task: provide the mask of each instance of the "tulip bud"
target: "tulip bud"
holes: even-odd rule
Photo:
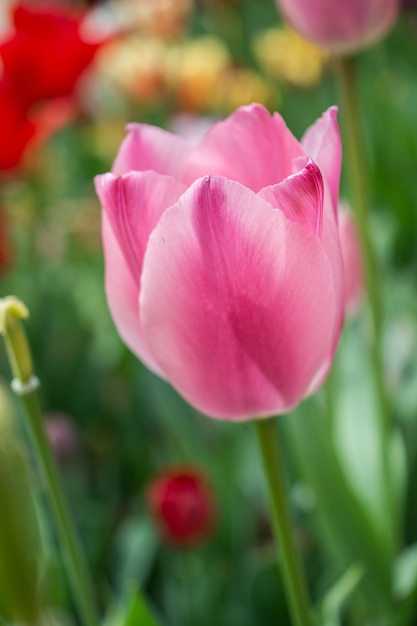
[[[36,623],[40,614],[41,604],[39,591],[41,556],[39,531],[31,491],[29,476],[24,456],[18,442],[14,436],[12,427],[13,421],[11,404],[8,390],[4,385],[0,385],[0,494],[1,504],[0,527],[0,613],[6,620],[30,624]]]
[[[0,334],[3,334],[6,348],[14,377],[23,382],[29,381],[33,374],[33,367],[31,353],[25,333],[21,325],[20,320],[25,319],[29,316],[28,308],[17,298],[13,296],[8,296],[0,299]]]
[[[367,46],[383,37],[393,25],[397,17],[400,4],[400,0],[345,0],[341,2],[337,0],[275,0],[283,15],[290,25],[304,37],[337,53],[350,53]]]
[[[345,309],[348,316],[353,316],[358,310],[363,292],[363,263],[361,246],[355,220],[350,208],[345,204],[339,204],[339,231],[345,276]]]
[[[199,470],[193,467],[174,467],[160,475],[152,481],[148,489],[147,498],[149,509],[165,539],[174,546],[183,548],[194,546],[203,542],[212,532],[215,519],[215,505],[212,491],[206,479]]]

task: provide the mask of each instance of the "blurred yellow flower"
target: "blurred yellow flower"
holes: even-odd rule
[[[260,76],[254,71],[248,68],[230,68],[221,78],[215,96],[215,103],[216,109],[225,114],[230,113],[240,106],[250,104],[254,102],[260,103],[267,107],[278,107],[277,99],[278,95],[269,82]]]
[[[168,54],[167,44],[160,39],[147,37],[132,36],[109,46],[102,51],[98,60],[98,67],[102,74],[133,100],[146,104],[151,104],[160,99],[166,94],[166,65]]]
[[[137,28],[142,34],[164,38],[170,38],[179,36],[184,32],[193,4],[193,0],[114,0],[117,4],[119,11],[121,7],[128,17],[133,28]]]
[[[216,38],[209,36],[205,36],[197,39],[185,41],[172,49],[169,55],[167,67],[168,78],[178,106],[181,109],[197,112],[203,112],[212,108],[214,94],[218,88],[224,73],[231,65],[231,60],[226,47]]]
[[[267,75],[295,87],[308,88],[315,86],[320,80],[329,57],[328,52],[321,48],[305,40],[300,35],[285,26],[267,29],[256,36],[252,42],[254,53],[261,67]]]

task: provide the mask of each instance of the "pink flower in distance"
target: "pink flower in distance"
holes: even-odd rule
[[[401,4],[400,0],[276,0],[278,7],[289,24],[304,37],[335,52],[351,52],[362,48],[383,37],[394,24]]]
[[[218,123],[195,145],[162,129],[132,123],[115,161],[113,172],[96,177],[96,187],[103,209],[103,232],[107,297],[112,316],[123,340],[149,368],[168,380],[195,408],[210,416],[235,421],[287,412],[318,387],[329,369],[343,323],[344,281],[337,220],[341,146],[335,107],[328,110],[298,143],[277,112],[272,117],[262,106],[255,104],[240,108],[224,121]]]
[[[345,272],[345,291],[346,311],[347,315],[351,316],[355,315],[359,308],[363,294],[364,283],[363,272],[363,262],[361,245],[355,219],[348,205],[341,203],[339,205],[339,232],[341,244],[342,255]]]

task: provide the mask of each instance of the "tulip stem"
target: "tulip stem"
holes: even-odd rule
[[[363,253],[365,275],[369,308],[372,325],[372,330],[370,342],[370,351],[379,411],[381,441],[383,450],[383,462],[387,492],[387,505],[392,509],[391,488],[391,480],[389,468],[389,447],[392,424],[390,406],[385,384],[382,348],[382,302],[376,262],[370,232],[369,218],[370,212],[370,198],[368,186],[367,171],[357,95],[355,58],[350,57],[341,57],[336,60],[336,69],[338,80],[344,125],[347,157],[353,207],[356,212]]]
[[[375,258],[370,233],[369,219],[370,209],[369,191],[367,181],[367,169],[365,163],[365,151],[363,143],[363,134],[360,123],[360,114],[357,101],[356,84],[355,59],[348,57],[340,57],[336,63],[345,132],[345,136],[349,175],[352,194],[353,207],[356,212],[362,247],[364,260],[366,282],[369,306],[373,327],[373,339],[372,343],[373,361],[380,399],[381,417],[384,423],[384,431],[388,434],[390,425],[390,411],[384,381],[381,339],[382,333],[382,315],[381,296]]]
[[[83,626],[97,626],[99,622],[94,599],[93,587],[80,542],[73,526],[69,510],[61,488],[58,472],[50,446],[43,427],[43,422],[38,390],[39,382],[33,372],[30,348],[23,327],[19,318],[28,316],[28,312],[21,302],[12,297],[0,300],[0,331],[4,336],[8,356],[14,378],[12,382],[12,389],[19,395],[27,417],[26,423],[31,439],[38,467],[45,485],[62,547],[68,576],[79,611]]]
[[[70,582],[82,621],[83,626],[95,626],[99,623],[93,598],[93,590],[84,555],[78,536],[75,532],[67,505],[64,499],[55,462],[43,427],[39,396],[36,390],[22,397],[22,403],[26,412],[28,428],[30,432],[31,440],[36,453],[37,463],[41,470],[46,486],[51,508],[53,512],[58,533],[63,550],[68,577]]]
[[[312,623],[309,610],[309,602],[307,588],[302,568],[298,556],[292,528],[286,484],[274,420],[272,419],[257,420],[255,424],[259,446],[261,451],[264,471],[268,487],[271,510],[271,518],[279,561],[281,569],[290,612],[294,626],[311,626]]]

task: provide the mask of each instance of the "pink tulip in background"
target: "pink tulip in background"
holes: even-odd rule
[[[401,4],[401,0],[276,0],[278,7],[289,24],[304,37],[335,52],[340,53],[352,52],[368,45],[383,37],[394,24]]]
[[[355,219],[348,205],[344,203],[339,203],[339,230],[342,254],[345,272],[345,285],[346,311],[347,315],[352,316],[356,314],[360,305],[362,299],[364,288],[363,262],[361,245],[358,231]]]
[[[242,107],[224,121],[218,123],[195,145],[162,129],[140,124],[131,124],[114,163],[113,172],[96,177],[96,187],[103,209],[103,231],[107,297],[112,316],[123,340],[150,369],[168,380],[193,406],[209,416],[235,421],[287,412],[320,385],[330,367],[343,322],[344,302],[344,279],[337,220],[341,146],[335,108],[331,108],[309,129],[300,144],[276,112],[272,117],[261,105]]]

